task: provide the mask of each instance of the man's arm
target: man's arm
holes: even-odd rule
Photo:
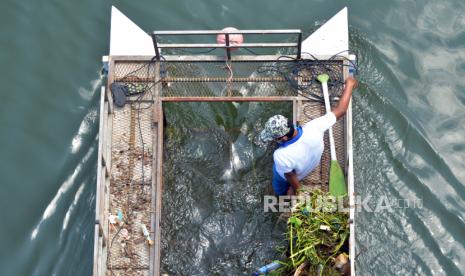
[[[292,172],[286,173],[284,174],[288,183],[291,185],[295,192],[296,193],[300,188],[300,184],[299,180],[298,180],[295,172],[294,171],[290,171]]]
[[[357,81],[354,77],[350,77],[346,79],[345,83],[345,87],[341,97],[337,106],[334,108],[332,110],[336,117],[338,119],[343,116],[346,112],[348,108],[353,90],[353,89],[357,87]]]

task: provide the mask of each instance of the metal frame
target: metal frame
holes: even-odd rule
[[[232,60],[231,51],[234,48],[296,48],[296,58],[301,59],[302,31],[297,29],[290,29],[288,30],[248,30],[228,31],[226,32],[222,30],[206,30],[190,31],[186,30],[182,31],[155,31],[151,33],[152,40],[154,47],[156,59],[159,61],[161,56],[160,53],[160,49],[166,48],[170,49],[183,48],[222,48],[226,49],[227,55],[227,60]],[[234,34],[249,35],[297,35],[297,41],[293,43],[243,43],[235,45],[231,45],[230,36]],[[217,35],[220,34],[225,34],[225,44],[211,43],[182,43],[162,44],[158,43],[158,36],[176,36],[199,35]]]
[[[155,114],[157,114],[158,122],[158,145],[157,180],[157,184],[155,193],[156,197],[156,201],[154,213],[155,213],[155,225],[154,229],[155,233],[155,251],[153,275],[160,275],[161,255],[160,241],[161,233],[160,223],[162,212],[163,175],[163,153],[162,155],[164,141],[163,138],[163,102],[207,102],[205,101],[226,102],[238,101],[245,102],[286,102],[290,101],[293,102],[293,114],[295,114],[295,104],[300,97],[284,97],[246,97],[241,98],[233,97],[181,97],[167,98],[160,97],[158,103],[154,106]],[[161,127],[159,126],[161,121]]]
[[[113,101],[111,95],[106,88],[102,85],[100,95],[100,108],[99,131],[99,135],[97,169],[96,196],[96,200],[94,236],[94,260],[93,275],[103,275],[106,270],[106,256],[107,252],[103,249],[107,246],[108,228],[108,219],[105,210],[108,210],[109,200],[109,195],[108,193],[110,181],[111,159],[111,149],[109,145],[111,144]]]
[[[212,55],[163,55],[163,61],[194,62],[224,62],[225,60],[224,56]],[[233,55],[230,61],[243,62],[264,62],[277,61],[278,58],[282,57],[282,55],[245,55],[235,56]],[[112,57],[112,61],[142,62],[147,62],[157,56],[116,56],[118,55]],[[310,55],[306,53],[301,53],[301,58],[313,59],[317,59],[322,61],[329,60],[331,57],[333,61],[344,60],[340,57],[335,57],[331,55]],[[291,58],[297,58],[297,55],[286,55],[286,57]],[[292,60],[284,60],[280,60],[284,62]]]
[[[162,102],[276,102],[293,101],[299,99],[303,99],[302,97],[296,96],[285,96],[263,97],[233,97],[235,96],[229,97],[187,97],[184,96],[180,97],[162,97],[160,98]]]
[[[152,132],[153,138],[153,153],[158,153],[153,155],[152,170],[153,177],[152,178],[152,205],[153,211],[151,220],[154,227],[154,232],[152,236],[155,243],[154,246],[155,250],[151,252],[151,268],[150,275],[160,275],[161,254],[160,243],[160,236],[161,238],[160,228],[162,200],[163,182],[163,146],[164,142],[163,135],[164,130],[163,121],[164,121],[163,106],[160,95],[161,95],[161,89],[160,85],[155,85],[155,101],[152,112],[153,112]],[[155,68],[156,78],[155,82],[159,80],[160,63],[157,63]]]
[[[353,120],[352,115],[353,111],[352,106],[352,99],[349,103],[348,109],[344,117],[346,121],[345,128],[345,136],[346,148],[345,146],[346,154],[345,153],[346,160],[347,182],[349,202],[349,244],[350,268],[351,268],[350,275],[355,275],[355,260],[356,256],[355,249],[355,207],[355,192],[354,181],[353,158]],[[349,67],[349,61],[344,60],[344,65],[345,65],[343,73],[344,79],[350,76]]]
[[[155,243],[153,251],[150,255],[150,275],[160,275],[161,256],[160,239],[160,226],[162,203],[163,181],[163,102],[289,102],[293,102],[293,116],[295,121],[300,116],[299,103],[307,99],[299,95],[293,96],[246,97],[242,96],[222,97],[163,97],[161,93],[162,82],[155,86],[155,99],[153,107],[153,152],[157,154],[153,156],[152,197],[153,210],[151,221],[153,228],[152,237]],[[106,88],[102,87],[99,144],[96,210],[95,234],[94,239],[94,275],[102,275],[106,269],[105,241],[108,236],[108,219],[105,214],[109,195],[109,178],[111,166],[111,150],[104,146],[111,141],[111,125],[113,108],[109,84],[117,80],[115,74],[115,62],[148,62],[153,60],[153,56],[111,56],[109,60],[109,69],[108,84]],[[162,44],[158,45],[156,41],[156,35],[187,35],[214,34],[223,33],[220,31],[176,31],[172,32],[156,32],[152,35],[157,57],[155,77],[144,80],[152,82],[160,79],[158,72],[161,58],[159,49],[166,46]],[[168,56],[163,57],[165,61],[184,62],[225,62],[225,57],[209,55]],[[229,56],[230,61],[245,62],[275,61],[280,57],[276,55],[242,56]],[[349,148],[346,157],[348,161],[348,181],[350,200],[353,203],[353,176],[352,149]],[[351,118],[347,118],[346,131],[346,147],[352,146],[352,124]],[[298,34],[301,40],[301,32],[297,30],[278,30],[264,32],[273,34],[294,33]],[[354,229],[352,223],[350,232],[351,252],[352,255],[354,247]],[[281,79],[268,77],[255,80],[261,82],[265,81],[278,82],[285,81]],[[307,56],[311,59],[315,58],[328,61],[329,56]],[[224,77],[216,80],[208,79],[199,79],[199,81],[214,81],[225,82]],[[244,34],[262,34],[258,31],[240,31]],[[183,82],[182,78],[173,78],[168,81],[177,82]],[[228,45],[218,45],[218,48],[228,49],[233,48]],[[347,77],[347,67],[344,67],[344,78]],[[299,46],[296,58],[301,58]],[[348,117],[352,115],[352,110],[349,106]],[[351,207],[350,216],[353,220],[353,208]],[[243,82],[243,78],[238,78],[234,81]],[[243,43],[240,47],[247,47]],[[185,46],[190,44],[181,44]]]

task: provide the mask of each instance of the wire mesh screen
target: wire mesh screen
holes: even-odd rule
[[[339,60],[279,60],[273,61],[202,61],[196,62],[176,61],[161,61],[158,67],[156,62],[130,62],[116,61],[114,71],[115,81],[119,82],[143,84],[148,87],[155,85],[155,81],[160,79],[161,97],[237,97],[241,98],[252,97],[282,97],[297,96],[300,91],[304,96],[309,95],[321,101],[321,86],[316,79],[318,74],[326,73],[330,76],[329,87],[333,96],[339,96],[342,91],[343,77],[343,62]]]
[[[329,187],[329,173],[331,156],[330,156],[328,131],[324,133],[324,149],[320,163],[312,172],[301,181],[303,186],[310,189],[319,189],[328,193]],[[346,159],[345,142],[345,120],[341,119],[336,122],[332,127],[337,157],[338,161],[342,168],[346,168],[345,163]],[[298,119],[300,124],[304,125],[306,123],[310,121],[326,114],[326,110],[323,104],[317,102],[303,101],[301,105],[301,113]]]
[[[142,82],[153,82],[155,75],[155,62],[145,61],[116,61],[114,68],[114,77],[116,81],[125,81],[130,80]]]
[[[152,173],[152,115],[151,102],[126,104],[123,108],[116,108],[113,113],[112,146],[112,164],[110,186],[110,201],[109,212],[114,215],[120,213],[122,217],[110,226],[107,244],[109,245],[108,252],[107,267],[111,275],[149,275],[150,259],[150,247],[147,243],[142,230],[143,224],[150,230],[151,221]],[[145,94],[142,100],[150,100],[150,94]],[[129,97],[133,101],[136,97]]]

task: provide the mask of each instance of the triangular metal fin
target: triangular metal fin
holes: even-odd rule
[[[151,56],[155,55],[153,43],[151,37],[127,17],[115,7],[112,5],[111,14],[110,46],[110,56],[115,55],[124,55],[128,56],[133,55],[138,55]]]
[[[347,7],[345,7],[330,19],[323,25],[302,42],[302,52],[314,55],[326,56],[327,55],[331,56],[338,53],[342,52],[340,55],[348,56],[348,52],[343,52],[349,50],[348,22]]]

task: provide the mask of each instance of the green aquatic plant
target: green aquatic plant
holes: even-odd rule
[[[310,191],[310,196],[306,200],[295,205],[291,214],[287,221],[288,229],[286,235],[286,239],[289,244],[287,254],[287,259],[281,261],[282,267],[275,272],[275,275],[286,275],[291,273],[300,267],[306,267],[306,271],[305,275],[340,275],[333,267],[334,261],[336,256],[342,253],[341,249],[349,236],[349,218],[347,212],[341,212],[337,210],[336,205],[328,193],[324,193],[319,190]]]

